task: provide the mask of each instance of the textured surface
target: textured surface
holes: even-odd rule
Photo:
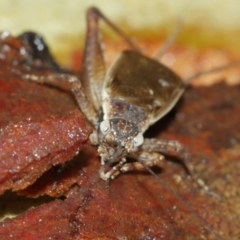
[[[23,195],[35,197],[40,195],[61,196],[63,198],[53,200],[34,209],[29,204],[29,210],[13,219],[6,219],[0,225],[0,233],[1,239],[74,239],[78,238],[91,239],[99,237],[107,239],[114,239],[124,237],[139,239],[205,239],[211,239],[205,226],[177,200],[170,192],[165,190],[148,172],[134,172],[123,174],[108,184],[99,179],[98,172],[100,163],[95,148],[89,146],[84,148],[74,159],[70,160],[80,149],[87,140],[90,130],[76,106],[71,95],[53,88],[24,81],[12,73],[11,69],[22,71],[11,62],[1,61],[0,83],[1,91],[1,117],[0,121],[1,133],[1,190],[8,189],[16,190]],[[239,239],[240,235],[239,229],[240,208],[239,204],[240,140],[240,98],[240,85],[230,87],[222,83],[209,87],[189,88],[174,110],[145,133],[149,137],[153,137],[179,140],[189,151],[193,163],[199,176],[204,179],[212,190],[221,196],[222,200],[208,196],[202,191],[197,188],[196,184],[189,180],[179,158],[168,156],[169,167],[165,169],[154,168],[155,172],[191,206],[223,239]],[[16,59],[21,62],[26,56],[17,56],[20,52],[16,51]],[[14,206],[10,209],[14,213]],[[19,45],[14,45],[17,50]]]
[[[11,234],[14,238],[29,239],[46,239],[47,236],[52,238],[71,239],[78,237],[90,238],[103,237],[108,238],[127,237],[142,239],[150,239],[154,237],[165,239],[201,239],[201,235],[210,237],[202,224],[177,201],[169,192],[165,191],[153,177],[147,173],[130,173],[122,175],[108,185],[98,178],[98,172],[99,162],[94,148],[88,148],[56,174],[57,170],[45,175],[36,183],[40,192],[53,186],[62,189],[64,184],[68,184],[74,177],[76,183],[81,186],[80,191],[77,187],[73,188],[65,200],[55,200],[34,210],[30,210],[23,215],[11,220],[5,220],[0,227],[0,233],[3,239],[10,239]],[[213,197],[207,196],[197,188],[195,184],[187,179],[186,173],[180,164],[169,162],[169,169],[155,169],[161,179],[165,180],[189,204],[203,217],[212,228],[226,239],[238,239],[240,235],[238,223],[239,215],[239,173],[240,165],[239,158],[240,154],[239,145],[240,141],[239,116],[240,107],[239,103],[240,86],[230,87],[223,84],[219,84],[206,88],[188,89],[183,99],[174,111],[160,122],[153,126],[147,134],[150,137],[161,137],[180,140],[188,148],[197,172],[206,181],[213,191],[222,197],[221,201]],[[48,229],[39,235],[39,229]],[[38,188],[34,187],[36,193]]]
[[[78,109],[70,93],[28,82],[20,79],[20,73],[23,71],[31,72],[31,64],[35,64],[35,59],[31,59],[31,46],[24,44],[20,39],[9,36],[5,38],[1,34],[1,48],[0,52],[1,56],[0,65],[0,100],[1,104],[0,109],[1,114],[0,121],[0,192],[3,193],[6,189],[18,190],[23,189],[35,182],[42,174],[53,166],[67,161],[77,154],[87,140],[91,130],[87,125],[84,117]],[[40,59],[36,60],[41,63]],[[25,62],[28,62],[26,66]]]

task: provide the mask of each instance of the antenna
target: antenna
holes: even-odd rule
[[[224,65],[211,69],[199,72],[185,79],[184,82],[188,84],[192,80],[205,75],[218,72],[226,69],[229,68],[233,67],[240,64],[240,60],[237,60],[228,64]]]
[[[172,32],[168,37],[164,44],[163,45],[160,50],[158,50],[154,57],[156,59],[160,59],[168,50],[173,44],[174,43],[176,39],[179,34],[180,30],[182,29],[182,25],[183,25],[181,21],[179,20],[178,20]]]

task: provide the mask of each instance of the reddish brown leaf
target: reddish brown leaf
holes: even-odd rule
[[[175,197],[161,187],[154,177],[146,173],[133,173],[123,174],[108,185],[98,178],[97,170],[99,166],[99,161],[93,149],[85,153],[84,162],[80,154],[78,161],[82,164],[71,163],[75,166],[75,171],[80,173],[82,168],[83,174],[75,181],[81,186],[80,190],[73,189],[71,194],[63,201],[58,200],[27,212],[23,215],[11,220],[5,220],[0,227],[0,235],[9,240],[12,233],[12,238],[29,239],[44,239],[48,237],[64,239],[93,239],[98,237],[108,239],[114,239],[124,237],[140,239],[201,239],[201,235],[210,240],[210,235],[201,223],[178,202]],[[162,132],[161,137],[179,140],[189,148],[196,170],[215,192],[222,196],[222,201],[204,194],[192,182],[187,179],[185,170],[179,164],[169,163],[169,168],[159,172],[158,176],[165,181],[189,204],[202,216],[209,225],[225,239],[237,239],[239,235],[238,221],[234,221],[239,214],[239,204],[237,192],[239,181],[239,140],[239,117],[240,103],[239,98],[240,86],[230,87],[223,84],[219,84],[212,87],[192,89],[187,90],[183,100],[172,113],[154,126],[147,134],[151,136],[155,136]],[[67,175],[63,170],[57,178],[56,185],[61,183]],[[39,234],[39,229],[46,229],[43,233]],[[181,177],[182,181],[178,182],[174,179]],[[60,178],[63,173],[64,178]]]
[[[5,69],[11,68],[8,63],[1,61],[0,84],[0,92],[1,110],[0,126],[1,130],[0,135],[0,193],[7,189],[11,189],[16,190],[23,189],[30,185],[46,171],[54,165],[65,162],[73,157],[81,149],[83,145],[88,139],[90,129],[86,124],[85,119],[78,109],[69,93],[61,92],[61,91],[25,81],[18,78]]]

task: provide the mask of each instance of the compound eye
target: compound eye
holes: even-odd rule
[[[104,135],[109,132],[110,128],[110,122],[107,120],[101,122],[99,128],[100,126],[100,132],[101,130],[102,134],[104,134]]]
[[[133,140],[134,147],[137,147],[142,145],[144,141],[143,135],[140,133],[135,137],[134,136]]]

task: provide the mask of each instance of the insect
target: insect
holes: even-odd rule
[[[174,140],[154,139],[144,139],[143,134],[150,126],[159,120],[173,108],[185,90],[190,80],[204,74],[224,69],[229,66],[220,67],[212,70],[199,73],[189,78],[184,81],[171,70],[163,65],[156,59],[150,58],[142,54],[139,48],[116,26],[109,20],[96,8],[92,7],[87,11],[87,31],[83,57],[82,72],[80,79],[72,75],[64,74],[53,74],[49,76],[36,76],[29,74],[22,75],[23,78],[34,81],[59,86],[63,83],[70,84],[70,88],[74,95],[81,110],[95,129],[90,138],[91,143],[98,146],[98,152],[101,158],[101,165],[99,174],[102,179],[107,181],[114,178],[122,172],[124,172],[135,169],[140,169],[157,165],[161,167],[164,165],[164,153],[173,152],[180,154],[190,173],[193,177],[193,166],[188,160],[188,155],[183,147],[179,142]],[[105,21],[129,46],[131,50],[126,50],[120,53],[111,67],[107,70],[100,32],[98,26],[99,19]],[[30,33],[29,41],[43,45],[42,40],[38,38],[34,40],[34,36]],[[131,163],[127,162],[127,157],[137,160]],[[231,66],[240,62],[236,62],[229,65]],[[55,64],[51,64],[56,68]]]
[[[73,76],[64,74],[54,75],[47,77],[38,77],[26,74],[22,77],[34,81],[48,83],[59,86],[62,82],[68,82],[81,110],[96,129],[90,137],[91,144],[98,145],[98,152],[101,158],[101,165],[99,174],[102,179],[107,181],[114,178],[120,173],[135,169],[143,169],[142,163],[147,166],[159,165],[164,166],[164,158],[162,154],[171,151],[184,154],[185,150],[179,142],[175,141],[148,139],[144,139],[143,134],[149,127],[170,111],[184,92],[186,85],[175,73],[154,59],[144,56],[138,48],[119,28],[114,25],[96,8],[89,8],[87,15],[87,30],[86,41],[84,51],[81,81],[77,78]],[[119,35],[124,39],[131,49],[122,52],[119,55],[108,71],[107,71],[98,23],[99,18],[103,20]],[[129,164],[126,159],[130,157],[137,160]]]
[[[81,110],[93,126],[95,130],[90,137],[91,144],[98,146],[98,150],[101,160],[101,166],[99,170],[99,174],[100,178],[106,181],[113,179],[121,173],[136,169],[146,168],[151,172],[150,167],[156,165],[163,167],[165,162],[163,153],[174,152],[180,154],[189,171],[192,176],[194,175],[192,165],[188,160],[188,155],[184,148],[179,142],[174,140],[154,139],[147,139],[143,137],[144,132],[153,124],[159,120],[171,110],[184,92],[190,80],[200,75],[225,68],[226,66],[209,71],[197,74],[184,81],[172,71],[157,61],[142,54],[139,48],[117,27],[110,21],[96,8],[89,8],[87,15],[87,28],[86,41],[84,49],[82,74],[80,80],[75,76],[64,74],[57,74],[49,76],[38,77],[26,74],[23,78],[38,82],[59,86],[63,81],[68,83],[78,103]],[[103,20],[130,46],[130,50],[122,51],[108,71],[107,70],[98,22],[99,18]],[[127,162],[128,158],[134,159],[134,162]],[[207,189],[203,182],[203,186]]]

